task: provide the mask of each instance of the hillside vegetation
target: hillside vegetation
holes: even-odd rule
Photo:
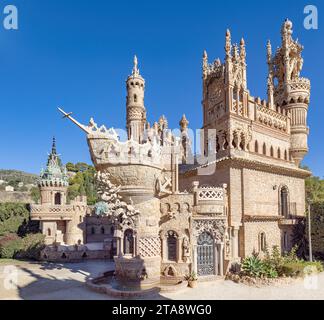
[[[36,174],[27,173],[22,171],[14,170],[8,170],[0,169],[0,180],[3,180],[9,183],[9,182],[14,181],[22,182],[25,184],[35,184],[38,177]]]

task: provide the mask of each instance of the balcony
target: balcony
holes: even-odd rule
[[[71,220],[73,216],[74,210],[72,205],[31,205],[30,209],[31,215],[31,219],[34,220]]]
[[[194,189],[196,214],[203,214],[219,216],[226,216],[226,206],[227,202],[226,191],[225,187],[198,187]]]
[[[293,225],[297,224],[300,218],[302,218],[302,216],[298,216],[297,213],[297,203],[295,202],[291,202],[288,209],[289,213],[281,216],[279,222],[280,225]]]

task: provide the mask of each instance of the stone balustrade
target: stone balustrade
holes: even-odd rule
[[[224,190],[223,188],[215,187],[201,187],[203,188],[199,188],[196,192],[197,196],[197,201],[223,201],[224,199]]]
[[[30,208],[31,218],[36,220],[40,220],[43,218],[50,218],[57,219],[59,218],[65,220],[71,220],[74,213],[74,206],[72,205],[31,205]]]

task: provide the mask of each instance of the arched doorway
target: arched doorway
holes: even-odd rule
[[[208,275],[212,275],[215,274],[215,259],[214,240],[212,236],[207,232],[203,232],[198,238],[197,243],[197,274],[200,276]]]

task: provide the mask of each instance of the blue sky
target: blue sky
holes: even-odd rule
[[[304,161],[316,175],[324,177],[324,150],[322,146],[324,113],[320,97],[323,92],[324,48],[321,14],[324,8],[320,1],[223,1],[151,1],[57,0],[0,0],[0,14],[6,4],[16,4],[19,14],[19,30],[7,31],[1,26],[4,15],[0,16],[0,67],[1,113],[0,168],[25,170],[37,174],[45,163],[53,135],[57,137],[58,150],[61,154],[64,162],[91,162],[84,134],[69,122],[62,120],[56,108],[61,105],[67,111],[72,111],[79,121],[87,124],[91,116],[99,123],[108,127],[125,128],[125,79],[131,71],[134,53],[138,55],[140,71],[146,80],[146,105],[150,122],[157,120],[162,113],[166,115],[172,128],[177,127],[182,114],[186,113],[192,129],[200,128],[202,124],[202,113],[201,62],[203,49],[207,50],[210,59],[224,56],[224,39],[226,27],[231,29],[233,41],[237,42],[244,36],[247,48],[248,86],[253,96],[266,97],[266,40],[271,39],[274,48],[280,44],[280,30],[283,20],[287,17],[294,22],[294,34],[305,47],[303,76],[310,78],[312,82],[312,94],[308,120],[311,134],[309,140],[310,152]],[[304,8],[308,4],[316,5],[319,12],[319,29],[309,31],[303,28]]]

